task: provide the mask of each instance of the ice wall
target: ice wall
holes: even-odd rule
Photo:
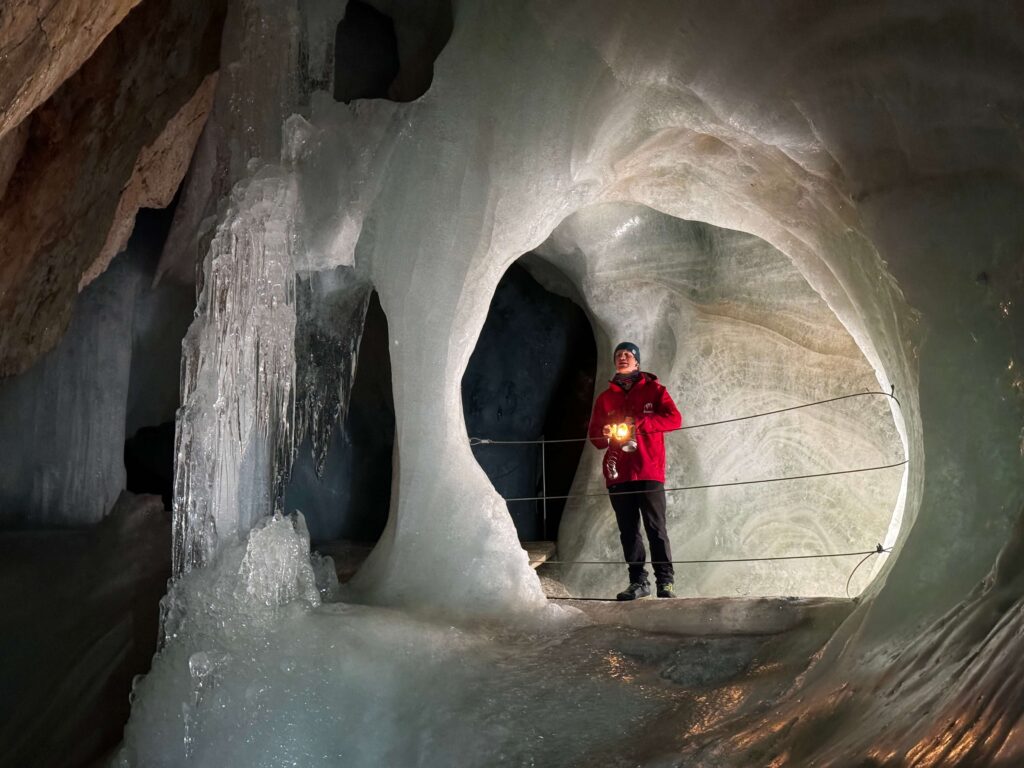
[[[0,526],[36,527],[96,524],[109,512],[125,484],[124,449],[126,415],[132,354],[131,340],[137,292],[144,274],[143,266],[124,255],[79,296],[71,324],[60,344],[21,376],[0,380],[0,441],[6,458],[0,464]]]
[[[181,358],[181,343],[193,318],[195,306],[195,292],[192,286],[166,281],[156,286],[150,285],[157,262],[154,258],[148,265],[136,300],[134,321],[132,329],[132,360],[124,436],[131,437],[141,428],[173,421],[179,402],[179,373]]]
[[[875,374],[846,330],[785,256],[757,237],[672,218],[638,205],[608,203],[581,210],[562,222],[539,252],[561,267],[582,290],[603,339],[599,366],[602,386],[612,373],[611,351],[616,339],[630,339],[641,345],[643,369],[654,372],[673,396],[690,426],[879,389]],[[669,492],[669,528],[675,560],[694,560],[812,555],[869,551],[885,539],[900,498],[904,466],[888,470],[768,484]],[[886,397],[863,397],[751,420],[667,434],[668,488],[817,474],[902,463],[903,449]],[[683,565],[676,570],[680,595],[847,595],[847,582],[861,556],[750,563]],[[569,513],[559,533],[559,561],[618,561],[622,560],[615,518],[603,489],[602,453],[588,447],[574,485]],[[626,567],[583,564],[563,567],[562,579],[572,594],[596,597],[614,594],[626,584]],[[850,581],[850,595],[867,585],[872,569],[865,564]]]
[[[126,486],[125,444],[140,428],[173,421],[178,402],[178,377],[182,338],[192,318],[195,297],[192,288],[167,282],[157,286],[151,284],[169,219],[168,211],[141,211],[129,243],[105,271],[100,282],[87,286],[76,300],[73,324],[56,349],[23,375],[0,381],[0,445],[7,446],[0,476],[0,525],[29,526],[89,525],[101,521]]]

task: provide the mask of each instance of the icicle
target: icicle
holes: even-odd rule
[[[229,209],[211,245],[197,315],[183,345],[182,406],[178,415],[174,509],[174,574],[179,575],[207,562],[221,541],[247,532],[254,522],[272,511],[293,454],[292,408],[294,374],[295,302],[294,264],[297,241],[294,224],[297,213],[296,185],[292,176],[268,169],[234,191]]]
[[[297,393],[295,440],[298,445],[309,433],[318,476],[322,475],[334,425],[344,419],[355,375],[358,352],[371,291],[367,283],[358,279],[353,268],[341,267],[330,271],[311,273],[299,277],[297,285],[298,326],[296,335]]]

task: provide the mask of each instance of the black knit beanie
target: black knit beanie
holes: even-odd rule
[[[625,341],[618,344],[613,353],[613,359],[620,350],[625,350],[630,352],[636,360],[638,364],[641,362],[639,349],[637,345],[631,342]]]

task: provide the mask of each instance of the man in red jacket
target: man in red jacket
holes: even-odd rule
[[[682,418],[670,395],[654,374],[640,371],[640,349],[632,342],[623,342],[616,347],[614,355],[616,374],[595,403],[589,429],[589,439],[597,449],[606,449],[603,469],[612,505],[615,512],[625,559],[628,566],[630,585],[616,597],[621,601],[650,596],[645,550],[640,529],[641,518],[650,544],[658,597],[674,598],[674,572],[666,522],[665,465],[664,433],[681,427]]]

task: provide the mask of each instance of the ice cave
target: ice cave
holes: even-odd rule
[[[1024,5],[1014,0],[722,0],[4,0],[0,10],[0,615],[0,766],[267,766],[923,767],[1024,765],[1024,358]],[[587,441],[593,405],[617,370],[613,349],[628,339],[682,412],[682,427],[665,433],[665,526],[672,540],[676,599],[616,600],[628,573],[604,477],[608,453]]]

